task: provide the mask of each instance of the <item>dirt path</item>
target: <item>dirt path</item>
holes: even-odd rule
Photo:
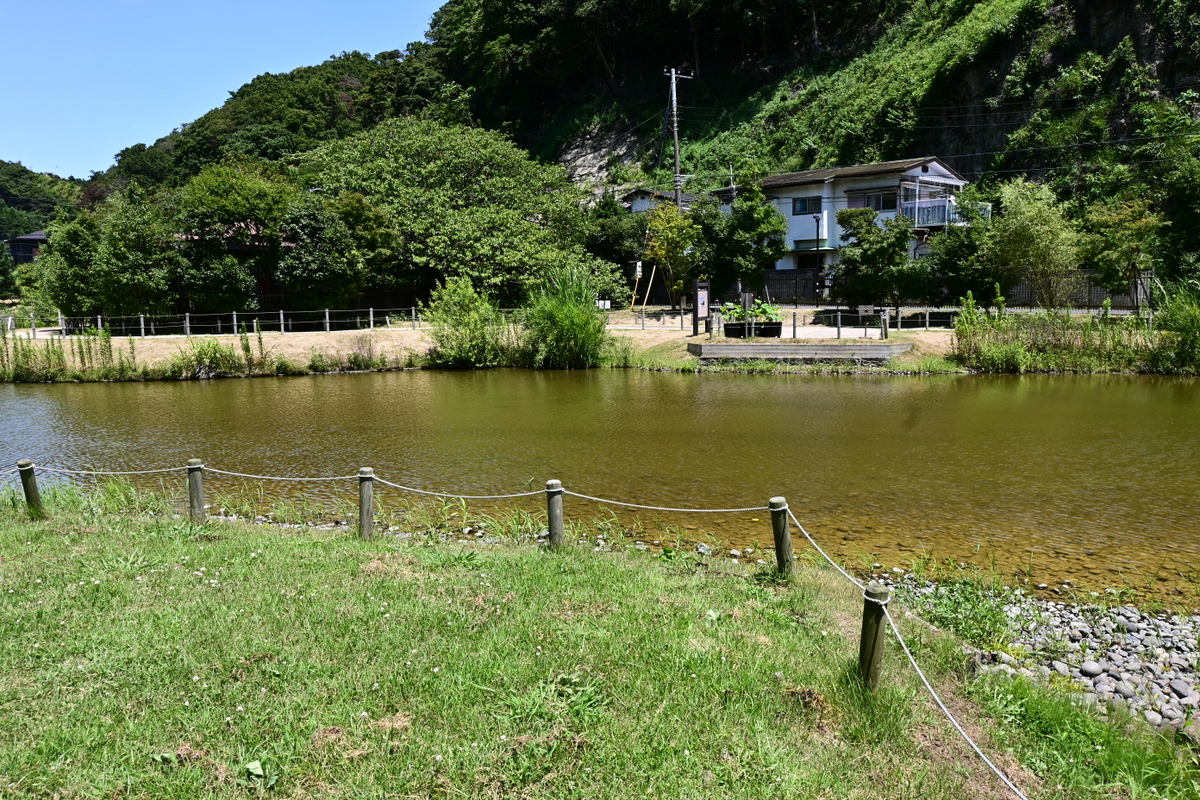
[[[285,357],[296,363],[305,364],[314,353],[345,354],[370,350],[376,354],[402,361],[410,354],[418,356],[427,352],[431,344],[427,329],[397,328],[371,330],[289,333],[266,332],[262,333],[262,346],[267,353]],[[220,335],[189,338],[181,335],[113,338],[113,348],[127,350],[131,341],[139,366],[161,366],[193,340],[214,339],[238,353],[242,347],[238,335]],[[707,341],[707,334],[694,337],[677,327],[649,324],[645,330],[622,322],[609,327],[614,336],[630,341],[636,348],[675,352],[684,355],[687,341]],[[953,332],[946,330],[916,330],[902,332],[900,339],[914,343],[913,356],[947,355],[953,347]],[[797,339],[826,340],[836,336],[835,329],[823,326],[803,326],[797,329]],[[41,344],[54,340],[50,331],[44,331],[35,342]],[[249,334],[250,345],[257,355],[258,341],[254,334]],[[876,338],[879,331],[870,331]]]

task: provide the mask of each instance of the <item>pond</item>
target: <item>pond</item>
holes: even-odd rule
[[[582,493],[648,504],[694,507],[753,507],[780,493],[819,541],[854,567],[902,564],[918,556],[958,559],[1022,574],[1033,584],[1115,587],[1131,585],[1165,596],[1190,588],[1200,553],[1200,470],[1200,380],[1122,376],[930,377],[926,378],[699,375],[607,370],[567,373],[498,370],[468,373],[422,371],[195,383],[0,385],[0,464],[27,457],[40,464],[115,470],[175,466],[194,456],[224,470],[275,475],[345,475],[371,465],[382,478],[423,488],[479,495],[540,488],[551,477]],[[770,543],[769,519],[762,512],[717,515],[620,512],[623,521],[641,520],[649,540],[680,536],[741,546]],[[353,493],[353,480],[342,484],[266,484],[268,494],[288,491]],[[596,517],[597,506],[568,497],[567,515]],[[514,503],[534,510],[544,506],[538,497]],[[217,479],[213,491],[231,486]]]

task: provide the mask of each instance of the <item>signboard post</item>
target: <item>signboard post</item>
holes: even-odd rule
[[[701,321],[705,322],[705,331],[711,330],[711,318],[709,304],[710,281],[694,280],[693,285],[693,309],[692,332],[693,337],[699,335]]]
[[[741,297],[741,304],[743,309],[746,313],[746,317],[748,321],[749,331],[749,336],[754,337],[754,316],[750,313],[754,305],[754,300],[755,296],[753,292],[742,292]]]

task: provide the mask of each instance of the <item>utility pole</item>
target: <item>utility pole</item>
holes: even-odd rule
[[[671,123],[674,146],[674,187],[675,203],[678,208],[682,209],[682,194],[683,176],[681,172],[679,136],[679,122],[677,88],[677,80],[681,78],[690,79],[694,76],[690,73],[685,74],[683,70],[676,68],[664,69],[664,74],[670,77],[670,101]]]

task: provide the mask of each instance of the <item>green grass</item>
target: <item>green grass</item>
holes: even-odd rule
[[[1200,797],[1200,758],[1194,750],[1178,748],[1169,735],[1151,731],[1139,721],[1113,715],[1113,721],[1105,722],[1084,710],[1066,693],[1053,691],[1024,679],[1012,680],[989,676],[975,682],[969,692],[998,722],[996,738],[1017,750],[1023,761],[1058,787],[1052,797],[1072,796],[1099,786],[1121,786],[1130,798]]]
[[[161,513],[163,504],[123,487],[93,495],[47,491],[51,520],[29,523],[11,493],[0,506],[0,707],[0,786],[12,797],[240,797],[269,791],[279,796],[775,797],[832,795],[958,798],[973,767],[948,762],[909,731],[935,724],[915,682],[892,653],[886,683],[874,697],[863,693],[852,676],[853,643],[837,625],[856,599],[830,590],[824,573],[808,572],[793,586],[779,586],[684,555],[669,560],[631,551],[548,553],[529,543],[543,522],[534,515],[480,519],[485,529],[509,534],[503,547],[445,541],[435,536],[360,542],[347,529],[281,529],[217,522],[199,528]],[[397,512],[393,520],[461,532],[462,506],[447,504]],[[113,513],[124,505],[156,514]]]
[[[853,669],[861,600],[832,574],[805,560],[791,585],[753,568],[679,549],[643,552],[618,545],[641,534],[610,519],[572,525],[572,538],[604,536],[619,546],[598,553],[582,545],[551,554],[535,544],[545,517],[525,511],[479,513],[460,503],[396,503],[380,511],[378,539],[363,543],[348,529],[258,527],[230,521],[194,526],[168,512],[179,501],[116,483],[87,492],[48,489],[49,520],[31,522],[13,491],[0,494],[0,782],[5,797],[500,797],[728,797],[947,798],[1004,796],[933,709],[899,653],[889,645],[881,688],[873,696],[859,686]],[[1145,786],[1183,787],[1178,759],[1160,747],[1139,771],[1089,773],[1050,797],[1124,797],[1119,776],[1136,774]],[[948,697],[959,695],[961,660],[956,639],[902,621],[914,650]],[[1002,709],[1006,745],[1025,749],[1028,721]],[[241,513],[262,513],[264,497],[250,493],[224,500]],[[969,720],[988,728],[979,710],[959,696],[956,703]],[[314,509],[294,502],[287,513],[299,520]],[[1068,757],[1051,748],[1039,763]],[[321,510],[325,519],[353,509]]]

